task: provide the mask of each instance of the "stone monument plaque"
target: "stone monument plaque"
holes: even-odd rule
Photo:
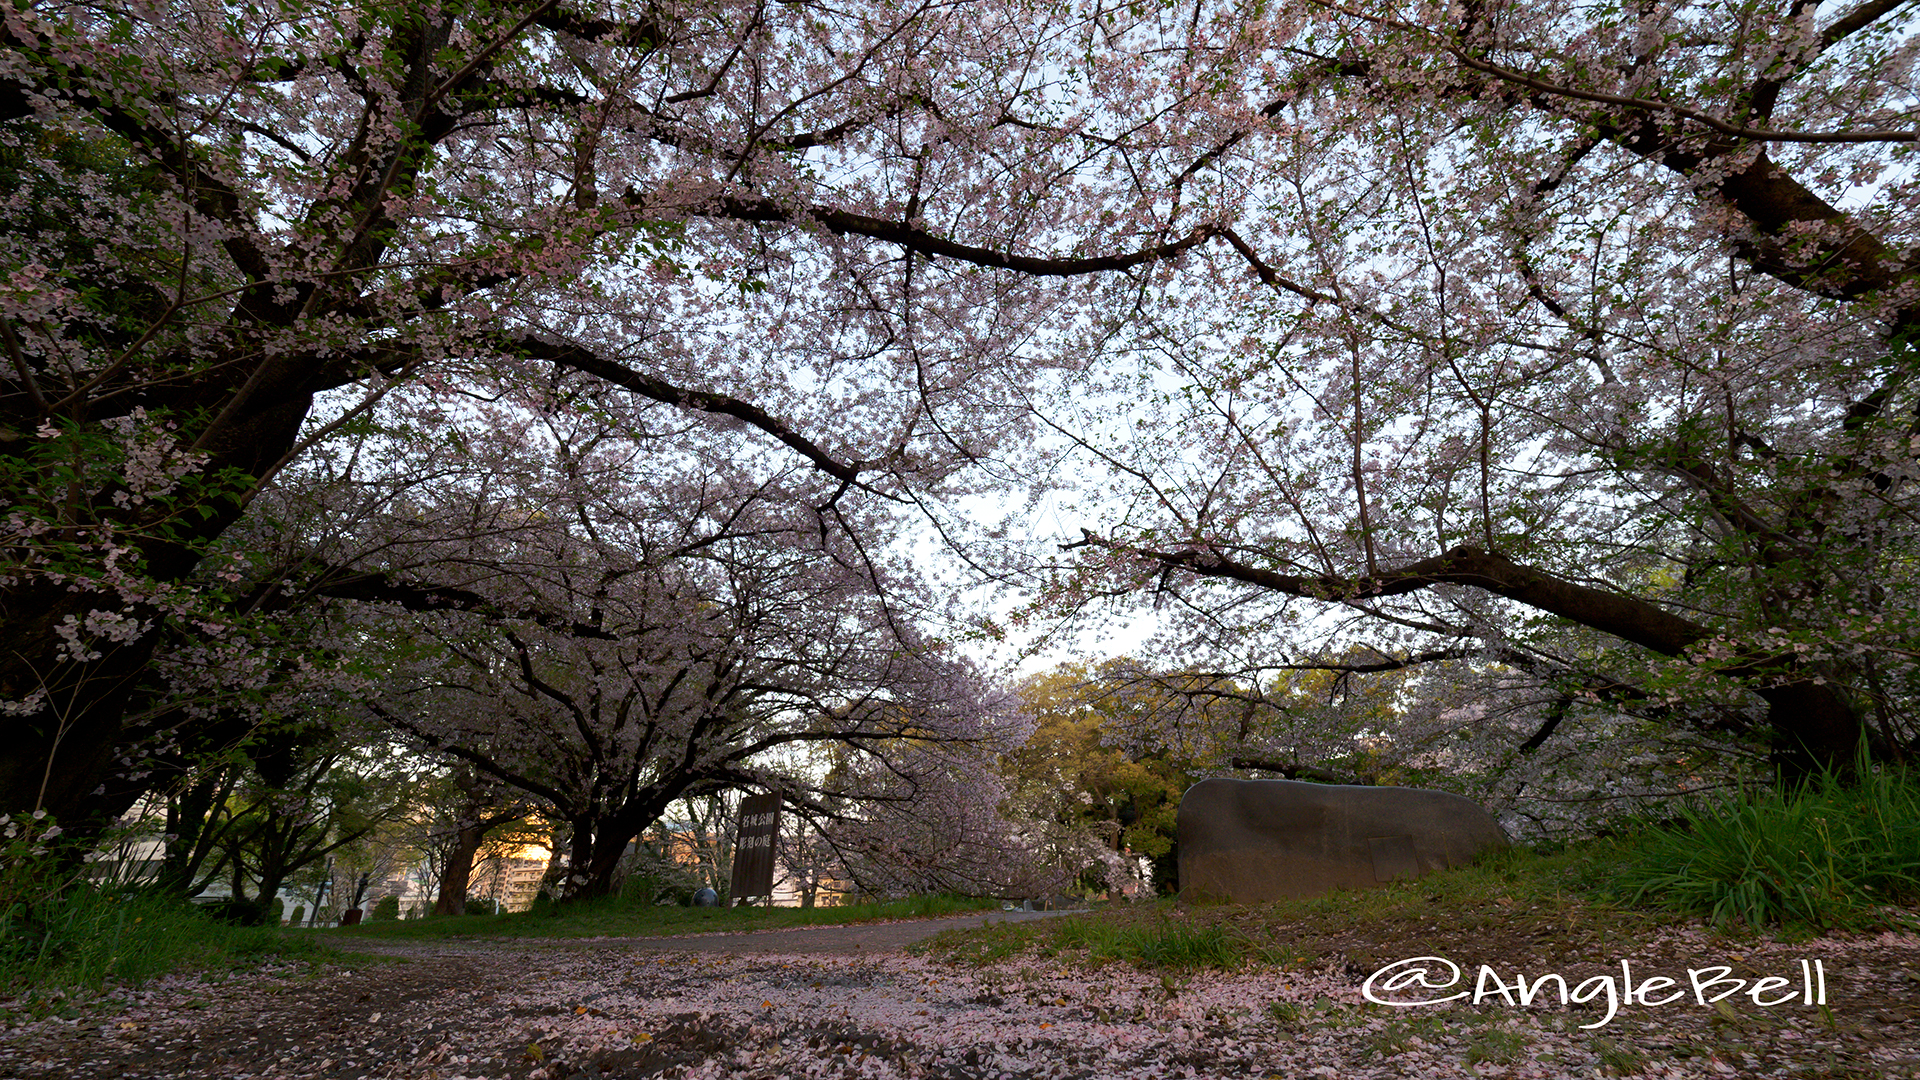
[[[1505,832],[1481,806],[1462,796],[1424,789],[1311,784],[1297,781],[1208,779],[1191,786],[1177,812],[1179,879],[1183,897],[1245,903],[1318,896],[1339,889],[1370,888],[1470,862],[1481,850],[1507,846]]]
[[[778,833],[781,797],[777,792],[747,797],[742,803],[736,837],[729,899],[736,903],[749,896],[771,897],[775,850]]]

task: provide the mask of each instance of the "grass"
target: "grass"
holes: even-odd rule
[[[1066,917],[1049,928],[1050,941],[1056,948],[1082,950],[1095,962],[1129,962],[1145,968],[1238,968],[1247,954],[1249,942],[1220,925],[1188,926],[1165,920],[1153,926],[1125,926],[1083,917]]]
[[[1639,1075],[1645,1068],[1647,1063],[1646,1056],[1632,1047],[1605,1037],[1594,1037],[1591,1044],[1604,1072],[1612,1075],[1623,1076]]]
[[[75,885],[59,897],[29,907],[17,904],[0,923],[0,993],[13,997],[12,1007],[39,1015],[98,994],[111,984],[137,985],[164,974],[195,971],[208,972],[252,966],[267,960],[323,961],[336,956],[310,935],[290,934],[274,928],[232,926],[217,921],[186,902],[141,894],[117,895]]]
[[[1531,1039],[1523,1033],[1503,1026],[1489,1026],[1479,1030],[1468,1039],[1464,1061],[1469,1066],[1485,1063],[1496,1064],[1511,1064],[1522,1056]]]
[[[1621,870],[1615,888],[1625,902],[1700,917],[1720,928],[1774,926],[1796,930],[1861,929],[1897,925],[1904,920],[1891,906],[1920,900],[1920,778],[1889,768],[1879,773],[1863,772],[1855,784],[1843,784],[1831,773],[1801,787],[1714,803],[1694,803],[1683,808],[1681,827],[1650,830],[1641,836],[1635,855]]]
[[[659,936],[849,924],[950,915],[999,908],[999,901],[951,896],[924,896],[884,902],[834,907],[798,908],[704,908],[646,905],[616,898],[565,905],[532,912],[379,922],[317,932],[326,939],[432,940],[454,938],[561,938]]]

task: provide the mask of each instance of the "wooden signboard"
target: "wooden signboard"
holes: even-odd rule
[[[742,803],[736,837],[730,898],[735,903],[752,896],[771,897],[776,843],[778,834],[781,797],[777,792],[747,797]]]

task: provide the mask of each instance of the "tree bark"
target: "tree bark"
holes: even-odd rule
[[[495,823],[490,820],[461,824],[456,828],[454,844],[448,855],[439,890],[432,912],[435,916],[450,916],[463,914],[474,859],[487,833]]]
[[[109,813],[105,780],[123,743],[125,710],[152,658],[165,614],[145,605],[128,606],[122,597],[29,578],[0,588],[0,699],[20,701],[44,688],[49,692],[38,710],[0,720],[0,812],[19,814],[42,808],[78,835],[84,835]],[[309,394],[298,394],[233,421],[229,435],[212,441],[205,475],[260,475],[293,445],[312,400]],[[241,515],[241,491],[203,503],[207,515],[185,514],[181,522],[167,523],[168,540],[136,544],[134,554],[147,577],[166,584],[183,580],[201,560],[201,546],[218,536]],[[64,650],[59,628],[69,620],[82,625],[94,610],[127,613],[154,624],[135,641],[100,649],[98,659],[76,660]],[[160,525],[133,523],[135,532]]]

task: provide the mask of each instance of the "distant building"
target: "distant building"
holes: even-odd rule
[[[504,912],[519,912],[529,910],[537,896],[548,865],[547,857],[531,857],[524,852],[517,856],[501,856],[476,860],[469,881],[469,895],[496,901]]]

